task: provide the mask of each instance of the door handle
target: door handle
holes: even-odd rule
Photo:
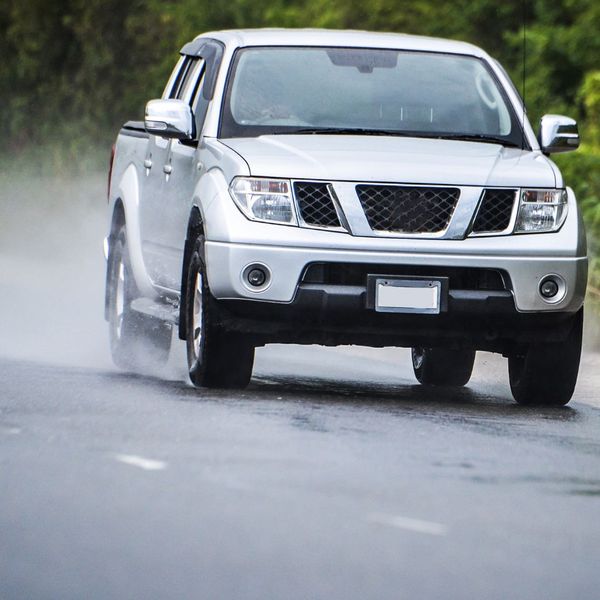
[[[169,164],[165,164],[163,167],[163,172],[168,175],[170,175],[172,172],[172,166]]]

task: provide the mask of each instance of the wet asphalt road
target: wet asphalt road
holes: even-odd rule
[[[0,359],[0,599],[15,599],[318,599],[561,598],[600,598],[600,405],[597,356],[586,357],[585,374],[572,405],[561,410],[522,409],[510,401],[503,359],[480,353],[471,386],[458,392],[418,388],[411,375],[407,351],[276,347],[260,350],[251,387],[243,393],[195,391],[176,373],[170,380],[120,373],[110,369],[78,368],[7,359]]]

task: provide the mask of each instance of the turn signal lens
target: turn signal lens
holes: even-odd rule
[[[515,229],[515,233],[553,232],[558,230],[563,224],[567,215],[567,190],[559,189],[557,190],[522,190],[518,215]]]

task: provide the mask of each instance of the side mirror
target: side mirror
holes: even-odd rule
[[[194,120],[190,106],[182,100],[174,99],[160,99],[149,101],[146,106],[145,117],[145,128],[148,133],[169,139],[190,140],[194,138]]]
[[[571,118],[560,115],[544,115],[541,119],[540,123],[539,140],[542,151],[547,154],[565,152],[576,150],[579,146],[580,140],[576,121]]]

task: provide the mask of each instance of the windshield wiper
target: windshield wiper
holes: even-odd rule
[[[498,144],[509,147],[521,147],[521,145],[505,138],[487,134],[444,134],[437,136],[440,139],[445,139],[463,141],[473,141],[477,142]]]
[[[509,147],[521,147],[521,145],[499,136],[484,134],[443,134],[428,132],[405,131],[361,128],[343,128],[327,127],[321,128],[316,127],[312,128],[301,128],[288,131],[273,132],[271,135],[359,135],[386,136],[411,137],[417,138],[442,139],[465,141],[473,141],[485,143],[494,143]]]
[[[338,128],[332,127],[318,128],[302,128],[284,132],[275,132],[270,135],[294,135],[298,134],[315,135],[362,135],[385,136],[396,136],[413,137],[415,134],[399,131],[375,129],[361,128]]]

